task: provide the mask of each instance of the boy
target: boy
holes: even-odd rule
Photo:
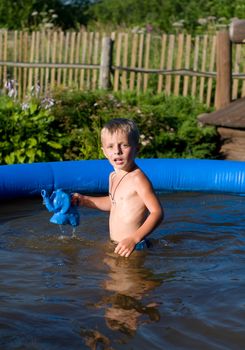
[[[148,235],[159,225],[163,218],[163,211],[155,193],[149,180],[146,176],[136,164],[135,159],[139,146],[139,133],[136,125],[132,120],[120,118],[115,118],[106,123],[101,132],[102,149],[105,156],[109,161],[114,169],[109,178],[109,195],[102,197],[95,197],[82,195],[78,193],[73,194],[72,203],[91,208],[95,208],[110,212],[109,222],[110,236],[112,242],[116,244],[115,252],[121,256],[128,257],[140,245],[145,244],[145,237]]]

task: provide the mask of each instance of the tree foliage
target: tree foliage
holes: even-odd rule
[[[123,26],[129,28],[137,27],[163,31],[168,32],[178,29],[185,30],[194,32],[200,28],[200,22],[205,23],[205,18],[208,24],[227,24],[233,17],[245,18],[245,5],[244,0],[153,0],[125,0],[123,1],[113,0],[20,0],[16,1],[8,0],[0,0],[0,28],[17,29],[27,29],[36,30],[43,26],[48,25],[58,27],[65,30],[71,28],[78,29],[82,26],[88,26],[93,29],[97,26],[106,26],[115,29],[116,27]]]
[[[0,3],[0,28],[4,28],[15,29],[23,28],[28,22],[28,19],[31,12],[32,12],[34,0],[17,1],[7,0],[1,0]]]
[[[236,0],[232,1],[228,0],[150,0],[124,0],[123,2],[116,0],[101,0],[94,3],[89,9],[91,18],[99,23],[118,25],[125,25],[126,27],[137,26],[145,26],[150,23],[152,26],[167,32],[173,28],[173,24],[179,21],[179,24],[182,24],[185,29],[192,31],[199,27],[200,23],[199,20],[204,18],[214,20],[218,23],[220,20],[226,23],[232,18],[236,17],[241,18],[245,18],[245,4],[243,0]]]
[[[88,20],[87,14],[87,8],[90,0],[70,1],[67,3],[61,0],[51,0],[47,1],[43,0],[23,0],[19,1],[5,0],[0,0],[0,28],[17,29],[30,29],[37,30],[46,25],[59,27],[63,29],[76,28],[80,28],[81,25],[86,25]]]

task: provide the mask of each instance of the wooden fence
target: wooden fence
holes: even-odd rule
[[[135,90],[139,93],[150,89],[156,93],[164,92],[170,94],[196,97],[208,106],[214,105],[216,85],[216,59],[217,39],[216,35],[202,35],[193,37],[188,34],[169,35],[165,34],[161,35],[136,33],[113,33],[109,35],[112,45],[105,54],[104,38],[109,36],[103,33],[85,32],[64,32],[60,31],[34,32],[30,33],[26,32],[0,30],[0,87],[4,93],[7,93],[6,82],[11,86],[18,99],[23,100],[27,95],[34,94],[48,95],[56,86],[71,87],[86,90],[93,90],[103,87],[104,75],[103,71],[109,63],[111,89],[115,91]],[[245,96],[245,45],[238,44],[232,47],[232,98],[234,99]]]

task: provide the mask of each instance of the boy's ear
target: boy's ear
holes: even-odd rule
[[[104,150],[103,146],[101,146],[101,150],[102,150],[105,157],[107,158],[107,156]]]

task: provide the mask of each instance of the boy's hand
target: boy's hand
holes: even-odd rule
[[[73,206],[78,205],[76,206],[82,205],[83,201],[83,195],[82,195],[78,193],[73,193],[72,196],[71,201],[71,203]]]
[[[132,253],[134,249],[136,244],[133,238],[129,237],[130,238],[126,238],[119,242],[114,251],[117,254],[123,257],[129,257],[131,253]]]

